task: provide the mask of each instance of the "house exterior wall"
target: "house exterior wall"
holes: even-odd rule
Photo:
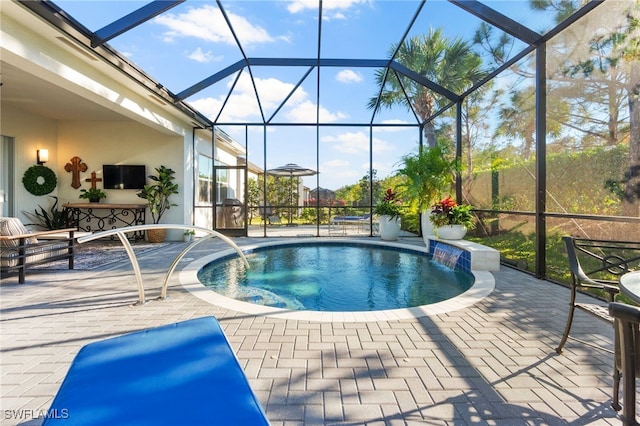
[[[133,121],[113,122],[59,122],[58,135],[57,163],[60,167],[58,192],[61,200],[72,202],[79,202],[80,189],[88,189],[92,184],[83,180],[90,177],[92,172],[96,172],[97,177],[102,178],[102,165],[109,164],[145,164],[147,175],[155,173],[154,169],[163,165],[177,171],[184,169],[184,154],[182,140],[179,136],[166,135]],[[64,166],[76,155],[89,167],[82,175],[82,187],[78,189],[71,188],[71,173],[64,171]],[[137,190],[108,190],[104,190],[107,195],[106,203],[143,203],[146,201],[136,196]],[[180,209],[171,208],[162,219],[166,223],[182,223],[183,215]],[[187,188],[183,173],[176,173],[176,179],[181,195]],[[102,183],[97,183],[98,188],[103,188]]]
[[[24,172],[36,162],[36,150],[42,148],[49,149],[49,160],[46,165],[56,173],[58,185],[50,195],[59,197],[60,204],[84,201],[79,198],[80,190],[90,188],[91,184],[85,181],[93,171],[101,178],[102,164],[145,164],[147,175],[155,173],[155,168],[164,165],[176,171],[176,182],[179,186],[179,194],[170,198],[176,205],[166,212],[161,223],[191,224],[197,222],[193,209],[196,190],[199,152],[211,157],[211,130],[199,129],[194,137],[194,128],[199,120],[185,107],[178,108],[143,86],[94,53],[82,53],[83,47],[69,47],[73,42],[64,34],[15,2],[7,2],[0,11],[0,56],[2,63],[10,65],[29,76],[30,81],[43,81],[74,96],[64,106],[77,101],[92,111],[105,112],[104,116],[93,119],[67,117],[55,119],[42,109],[25,107],[23,111],[13,103],[9,108],[4,101],[0,110],[0,134],[14,139],[14,190],[9,193],[15,207],[15,215],[26,223],[30,221],[22,211],[33,212],[39,205],[47,209],[54,201],[46,196],[35,196],[27,191],[20,181]],[[244,154],[244,148],[228,138],[216,149],[215,158],[236,166],[238,156]],[[135,190],[105,190],[107,203],[144,203]],[[76,155],[89,167],[80,176],[82,187],[71,188],[71,174],[65,170],[65,165]],[[181,240],[183,234],[179,231],[169,231],[168,240]],[[96,187],[103,189],[101,181]],[[147,223],[152,220],[147,213]]]
[[[14,139],[14,150],[15,180],[9,189],[8,197],[12,197],[15,205],[15,215],[25,223],[29,223],[29,219],[21,212],[25,211],[32,212],[40,205],[47,206],[51,200],[47,197],[38,197],[31,194],[27,191],[22,183],[22,177],[26,169],[36,164],[36,149],[45,148],[49,149],[49,162],[45,165],[56,172],[58,179],[57,164],[57,125],[56,121],[32,115],[23,111],[15,109],[0,108],[1,133]],[[59,185],[50,195],[56,196]]]
[[[0,51],[2,61],[19,68],[27,73],[73,93],[98,106],[122,116],[122,120],[89,121],[77,120],[55,120],[24,110],[2,106],[0,134],[14,138],[15,190],[8,195],[13,198],[16,215],[27,224],[30,220],[21,212],[32,212],[40,205],[46,208],[54,201],[46,196],[35,196],[26,191],[21,182],[24,172],[36,162],[36,149],[48,148],[50,158],[46,165],[55,172],[58,180],[57,188],[50,194],[60,197],[61,203],[82,201],[78,197],[81,188],[89,188],[91,184],[84,181],[95,170],[100,178],[103,164],[146,164],[148,174],[154,173],[154,168],[164,165],[175,170],[180,193],[170,199],[179,206],[170,208],[161,223],[191,223],[193,199],[193,166],[192,119],[174,107],[157,103],[140,87],[107,65],[81,57],[56,45],[48,33],[52,29],[43,23],[34,25],[24,11],[11,9],[12,16],[7,16],[4,8],[0,33]],[[63,169],[73,156],[79,156],[88,167],[87,172],[81,174],[82,187],[77,189],[71,187],[71,174]],[[131,190],[106,190],[108,203],[145,203]],[[178,240],[183,237],[179,231],[169,232],[168,239]],[[10,8],[20,7],[11,3]]]

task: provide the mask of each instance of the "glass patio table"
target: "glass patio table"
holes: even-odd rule
[[[640,271],[635,271],[624,274],[620,278],[620,288],[621,292],[627,296],[635,302],[640,304]]]
[[[615,302],[610,305],[610,313],[614,316],[616,325],[616,353],[615,357],[616,373],[620,373],[623,384],[623,410],[622,419],[624,425],[637,425],[636,416],[636,377],[638,373],[638,366],[640,351],[638,333],[638,324],[640,320],[640,308]],[[621,293],[629,297],[632,301],[640,304],[640,270],[623,274],[619,279]],[[619,411],[620,407],[617,401],[617,391],[618,383],[614,383],[614,399],[613,408]]]

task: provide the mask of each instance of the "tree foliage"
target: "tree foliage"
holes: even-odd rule
[[[442,29],[431,29],[428,34],[409,38],[399,46],[391,45],[388,55],[401,64],[430,80],[455,93],[459,94],[486,75],[481,67],[482,58],[472,50],[469,43],[460,38],[449,40],[443,34]],[[385,70],[378,70],[375,74],[376,83],[380,90],[380,104],[377,96],[370,99],[368,107],[375,110],[381,107],[391,107],[401,105],[414,112],[424,125],[424,133],[428,146],[435,146],[437,142],[436,129],[432,121],[424,122],[440,108],[451,101],[435,93],[430,89],[409,78],[401,77],[396,73],[389,73]]]

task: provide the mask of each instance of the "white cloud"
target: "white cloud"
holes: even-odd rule
[[[199,99],[189,102],[189,104],[206,116],[210,118],[214,118],[220,109],[222,102],[214,98],[208,97]]]
[[[308,100],[294,106],[287,112],[286,117],[289,121],[299,123],[316,123],[316,104]],[[325,108],[320,106],[319,112],[320,122],[327,123],[338,121],[338,120],[347,118],[346,114],[340,112],[332,113]]]
[[[333,136],[329,136],[322,138],[322,142],[330,143],[333,149],[342,153],[351,154],[360,154],[369,152],[369,134],[366,132],[348,132]],[[393,151],[393,146],[386,141],[375,137],[373,139],[374,152],[381,153],[379,152]]]
[[[380,127],[376,127],[376,132],[383,132],[387,133],[394,132],[403,132],[407,131],[408,127],[402,126],[392,126],[386,127],[382,126]],[[394,119],[389,119],[387,120],[382,120],[379,124],[387,124],[391,125],[404,124],[410,124],[406,120]]]
[[[358,73],[352,70],[347,69],[339,72],[336,76],[336,81],[343,83],[358,83],[363,81],[362,76]]]
[[[327,161],[322,164],[324,169],[325,168],[333,168],[331,169],[347,167],[350,165],[349,161],[338,159],[333,160]]]
[[[377,171],[377,177],[382,178],[386,177],[392,174],[395,170],[395,163],[374,161],[372,164],[372,168]],[[362,166],[364,169],[368,170],[369,164],[367,163],[363,163]]]
[[[337,13],[332,14],[328,20],[345,20],[347,19],[345,15],[344,14],[340,12],[335,12]]]
[[[318,8],[318,0],[291,0],[287,8],[290,13],[297,13],[301,12],[305,10],[314,10]]]
[[[232,34],[220,11],[212,5],[206,5],[199,8],[191,8],[185,13],[176,15],[171,13],[160,15],[153,21],[168,28],[164,35],[167,41],[180,37],[192,37],[206,41],[217,43],[236,44]],[[252,24],[244,17],[231,13],[226,13],[236,33],[244,46],[259,43],[273,42],[276,38],[270,35],[264,28]]]
[[[232,94],[226,103],[224,111],[220,118],[223,121],[235,122],[248,119],[261,120],[260,111],[255,96],[254,88],[248,73],[243,73],[237,83]],[[293,89],[296,85],[273,78],[262,79],[254,78],[257,91],[260,97],[260,102],[267,117],[283,102],[285,98]],[[316,123],[316,104],[309,100],[309,95],[299,86],[290,97],[279,115],[284,114],[287,121],[298,123]],[[204,113],[207,117],[214,119],[222,106],[227,93],[216,98],[209,97],[195,100],[190,102],[194,107]],[[320,111],[320,118],[321,122],[329,123],[348,118],[346,114],[339,112],[332,112],[321,106]],[[230,88],[233,80],[231,78],[226,86]]]
[[[369,0],[325,0],[323,3],[323,13],[327,11],[344,10],[351,8],[354,5],[364,4],[369,3]],[[291,0],[287,8],[290,13],[298,13],[307,10],[317,10],[319,2],[316,0]]]
[[[349,182],[354,183],[361,178],[364,174],[361,170],[351,166],[351,162],[344,160],[336,159],[323,162],[320,167],[322,172],[320,176],[321,180],[321,186],[323,187],[335,189],[344,186],[344,182]]]
[[[218,61],[222,59],[222,56],[215,57],[211,51],[204,52],[199,46],[192,52],[187,55],[188,58],[193,60],[197,62],[206,63],[214,61]]]
[[[405,124],[409,123],[405,120],[397,119],[389,119],[385,120],[382,120],[381,123],[384,124]]]
[[[267,108],[274,108],[279,105],[292,90],[296,85],[284,82],[275,78],[269,78],[265,79],[255,78],[256,87],[262,104]],[[287,105],[295,105],[304,101],[308,98],[308,94],[299,86],[288,100]],[[241,80],[241,87],[243,91],[253,91],[250,79],[246,73]]]

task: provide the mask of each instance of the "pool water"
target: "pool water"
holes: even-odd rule
[[[323,244],[284,245],[254,249],[246,254],[251,269],[246,270],[241,260],[234,256],[221,259],[208,264],[198,272],[198,280],[212,290],[227,297],[260,305],[297,310],[334,311],[357,312],[404,308],[431,304],[450,299],[463,293],[473,285],[474,279],[471,274],[450,268],[432,260],[428,254],[416,251],[363,244]]]

